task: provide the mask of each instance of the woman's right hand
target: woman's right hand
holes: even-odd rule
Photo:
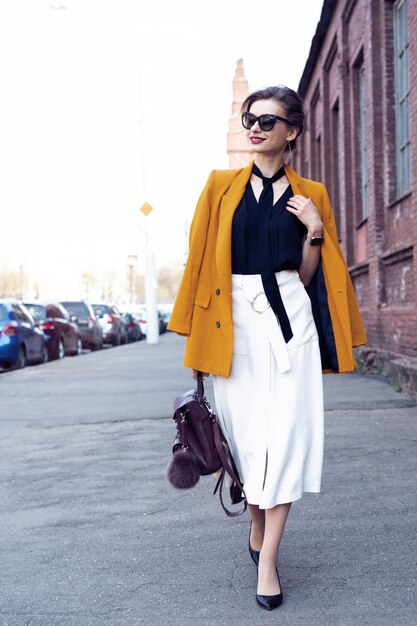
[[[192,378],[197,381],[199,370],[192,369]],[[203,378],[203,379],[209,376],[210,375],[206,372],[202,372]]]

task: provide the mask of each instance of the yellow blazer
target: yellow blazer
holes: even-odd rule
[[[233,214],[239,204],[251,175],[252,168],[251,164],[243,169],[215,171],[211,173],[198,202],[190,231],[189,255],[168,327],[171,331],[187,336],[184,363],[187,367],[225,377],[229,376],[232,361],[233,341],[231,262],[231,238]],[[348,372],[356,369],[352,348],[366,343],[365,333],[352,284],[338,240],[335,221],[326,188],[323,184],[302,178],[289,166],[285,164],[285,172],[294,193],[310,197],[320,214],[324,227],[324,242],[321,248],[322,272],[327,293],[327,304],[330,315],[333,344],[337,355],[336,365],[323,367],[324,371]]]

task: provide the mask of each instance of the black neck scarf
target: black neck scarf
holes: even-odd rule
[[[270,233],[268,233],[267,242],[268,240],[268,248],[265,252],[264,262],[261,273],[262,282],[266,296],[281,328],[286,343],[288,343],[293,336],[291,327],[281,296],[276,278],[274,269],[271,265],[270,254],[270,246],[269,241]],[[284,166],[270,178],[265,177],[257,166],[254,163],[252,173],[262,179],[263,185],[263,189],[258,202],[259,209],[264,215],[268,216],[267,223],[269,222],[273,207],[273,183],[285,175],[285,171]]]

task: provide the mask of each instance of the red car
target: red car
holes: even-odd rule
[[[32,315],[37,323],[38,327],[42,329],[46,337],[46,343],[48,351],[49,359],[62,359],[66,355],[78,355],[82,353],[82,340],[80,332],[77,325],[71,321],[69,314],[63,306],[58,303],[48,304],[44,304],[37,302],[26,302],[25,305]]]

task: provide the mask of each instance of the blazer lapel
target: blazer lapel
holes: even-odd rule
[[[238,171],[236,177],[233,181],[228,190],[222,197],[220,201],[219,214],[219,224],[216,248],[216,264],[218,273],[228,280],[231,278],[231,236],[233,215],[243,196],[247,184],[250,178],[253,164],[250,165]]]
[[[304,189],[303,180],[288,164],[284,164],[286,176],[291,186],[294,195],[297,194],[306,195],[306,190]]]

